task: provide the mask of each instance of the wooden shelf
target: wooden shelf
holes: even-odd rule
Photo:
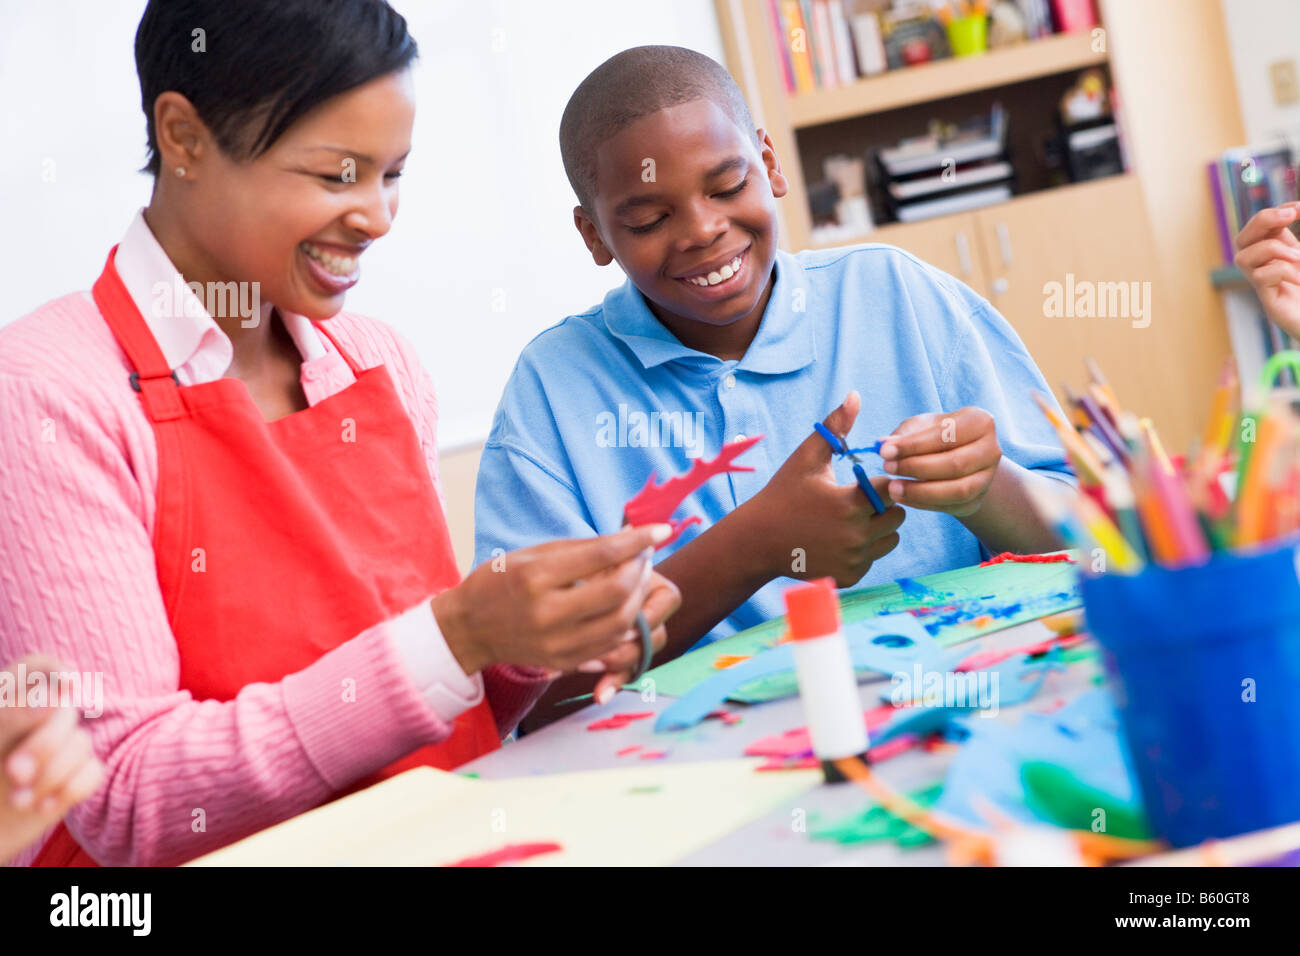
[[[840,237],[827,241],[810,241],[806,248],[819,249],[876,242],[899,244],[892,237],[899,233],[906,233],[914,227],[924,223],[939,224],[946,220],[952,221],[964,216],[1019,203],[1028,199],[1054,194],[1063,195],[1072,190],[1085,190],[1097,183],[1127,181],[1136,182],[1136,177],[1130,171],[1094,179],[1062,184],[1058,186],[1015,195],[1008,199],[967,210],[910,223],[891,222],[881,223],[868,232],[850,237]],[[1226,267],[1211,274],[1212,282],[1217,286],[1231,283],[1230,271],[1235,271],[1238,282],[1245,282],[1240,272],[1233,267]]]
[[[972,57],[950,58],[933,63],[903,68],[863,79],[850,86],[816,91],[790,97],[788,107],[793,128],[799,129],[955,96],[1106,63],[1108,54],[1093,52],[1090,33],[1057,35]]]

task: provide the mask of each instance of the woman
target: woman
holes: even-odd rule
[[[0,580],[0,654],[15,656],[34,646],[105,677],[104,713],[89,725],[109,782],[69,815],[36,855],[37,863],[173,864],[200,855],[389,774],[420,764],[451,768],[494,748],[560,671],[598,673],[601,700],[632,674],[642,652],[630,624],[644,612],[658,647],[679,596],[651,570],[650,548],[668,532],[660,526],[518,551],[459,582],[437,488],[434,394],[410,347],[380,323],[341,311],[364,250],[391,227],[414,114],[408,68],[417,51],[401,17],[380,0],[226,2],[219,0],[150,0],[135,43],[155,189],[88,293],[64,296],[0,331]]]

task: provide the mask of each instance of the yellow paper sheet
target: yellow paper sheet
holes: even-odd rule
[[[528,865],[637,866],[670,864],[821,783],[820,770],[755,772],[759,759],[669,764],[648,763],[635,767],[497,780],[476,780],[428,768],[419,768],[312,811],[200,859],[190,865],[239,866],[410,866],[441,865],[496,850],[508,844],[554,841],[564,850],[532,858]]]

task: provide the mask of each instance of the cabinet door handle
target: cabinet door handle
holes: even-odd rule
[[[997,277],[992,284],[992,290],[995,295],[1003,295],[1009,288],[1009,281],[1004,277]]]
[[[1002,261],[1004,266],[1009,267],[1013,264],[1013,255],[1008,228],[1005,223],[998,222],[995,230],[997,235]]]
[[[972,276],[973,268],[970,254],[969,243],[964,231],[958,231],[955,235],[955,240],[962,276],[968,278]]]

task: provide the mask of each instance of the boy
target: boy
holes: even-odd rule
[[[668,644],[658,662],[781,614],[784,579],[832,576],[840,587],[883,582],[979,562],[984,550],[1036,552],[1059,546],[1035,515],[1024,488],[1030,482],[1069,479],[1062,451],[1030,392],[1052,393],[1010,325],[968,287],[902,251],[882,244],[790,254],[778,251],[775,205],[787,184],[767,133],[756,129],[729,73],[710,58],[685,49],[656,46],[633,48],[608,60],[582,82],[566,107],[559,132],[566,171],[581,204],[574,209],[575,225],[598,266],[617,261],[629,278],[598,306],[542,333],[527,346],[509,380],[480,464],[476,499],[476,561],[552,537],[606,534],[620,526],[624,504],[654,471],[661,480],[682,473],[696,456],[713,457],[725,442],[760,433],[764,439],[738,459],[755,470],[713,479],[683,503],[676,516],[698,515],[703,519],[661,554],[657,570],[679,586],[682,608],[668,624]],[[880,515],[811,425],[821,419],[835,435],[847,436],[850,448],[887,439],[880,451],[885,474],[872,481],[888,508]],[[882,462],[871,457],[864,463],[875,474]]]

